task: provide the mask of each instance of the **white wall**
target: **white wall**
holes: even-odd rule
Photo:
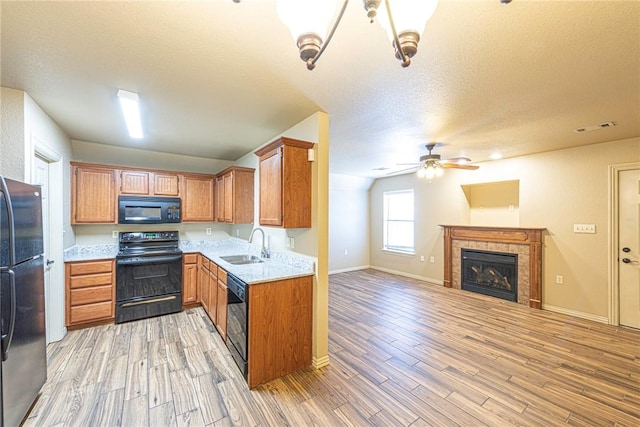
[[[519,180],[519,226],[524,227],[546,227],[543,249],[543,306],[558,308],[591,318],[606,319],[608,312],[608,205],[609,197],[608,166],[640,160],[640,138],[579,147],[484,163],[477,171],[446,170],[443,176],[430,183],[417,179],[414,174],[376,180],[371,191],[371,265],[441,282],[443,278],[443,239],[439,224],[469,224],[468,207],[461,185]],[[416,197],[416,256],[390,254],[382,251],[382,191],[414,188]],[[573,223],[596,224],[597,234],[573,234]],[[555,284],[555,275],[564,275],[563,285]],[[435,257],[435,264],[427,262],[430,255]],[[418,255],[425,255],[426,261],[420,263]]]
[[[369,267],[369,189],[373,183],[373,178],[356,177],[339,174],[330,174],[329,191],[329,272],[333,273]]]

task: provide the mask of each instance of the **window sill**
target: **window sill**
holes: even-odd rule
[[[383,247],[382,252],[390,253],[388,254],[401,255],[411,257],[415,256],[415,252],[402,251],[389,249],[384,248]]]

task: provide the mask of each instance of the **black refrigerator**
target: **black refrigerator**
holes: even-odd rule
[[[44,267],[41,190],[40,186],[35,186],[4,178],[0,174],[0,280],[1,348],[1,386],[0,427],[17,427],[35,400],[46,380],[46,351],[45,330]]]

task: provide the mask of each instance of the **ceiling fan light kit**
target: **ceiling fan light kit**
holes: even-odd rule
[[[417,169],[416,173],[418,177],[425,178],[430,181],[434,178],[442,176],[444,169],[454,169],[477,170],[480,166],[469,164],[470,159],[465,157],[458,157],[449,159],[441,160],[441,155],[432,153],[432,150],[436,147],[437,143],[430,143],[425,145],[429,153],[420,157],[420,163],[413,163],[414,166],[407,169],[392,172],[386,175],[394,175]],[[411,165],[409,164],[400,164],[403,165]]]

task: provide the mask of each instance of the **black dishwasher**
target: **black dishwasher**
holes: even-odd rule
[[[231,274],[228,274],[227,279],[228,296],[227,315],[227,335],[226,344],[233,358],[240,369],[245,379],[247,378],[248,342],[248,299],[246,295],[247,284]]]

